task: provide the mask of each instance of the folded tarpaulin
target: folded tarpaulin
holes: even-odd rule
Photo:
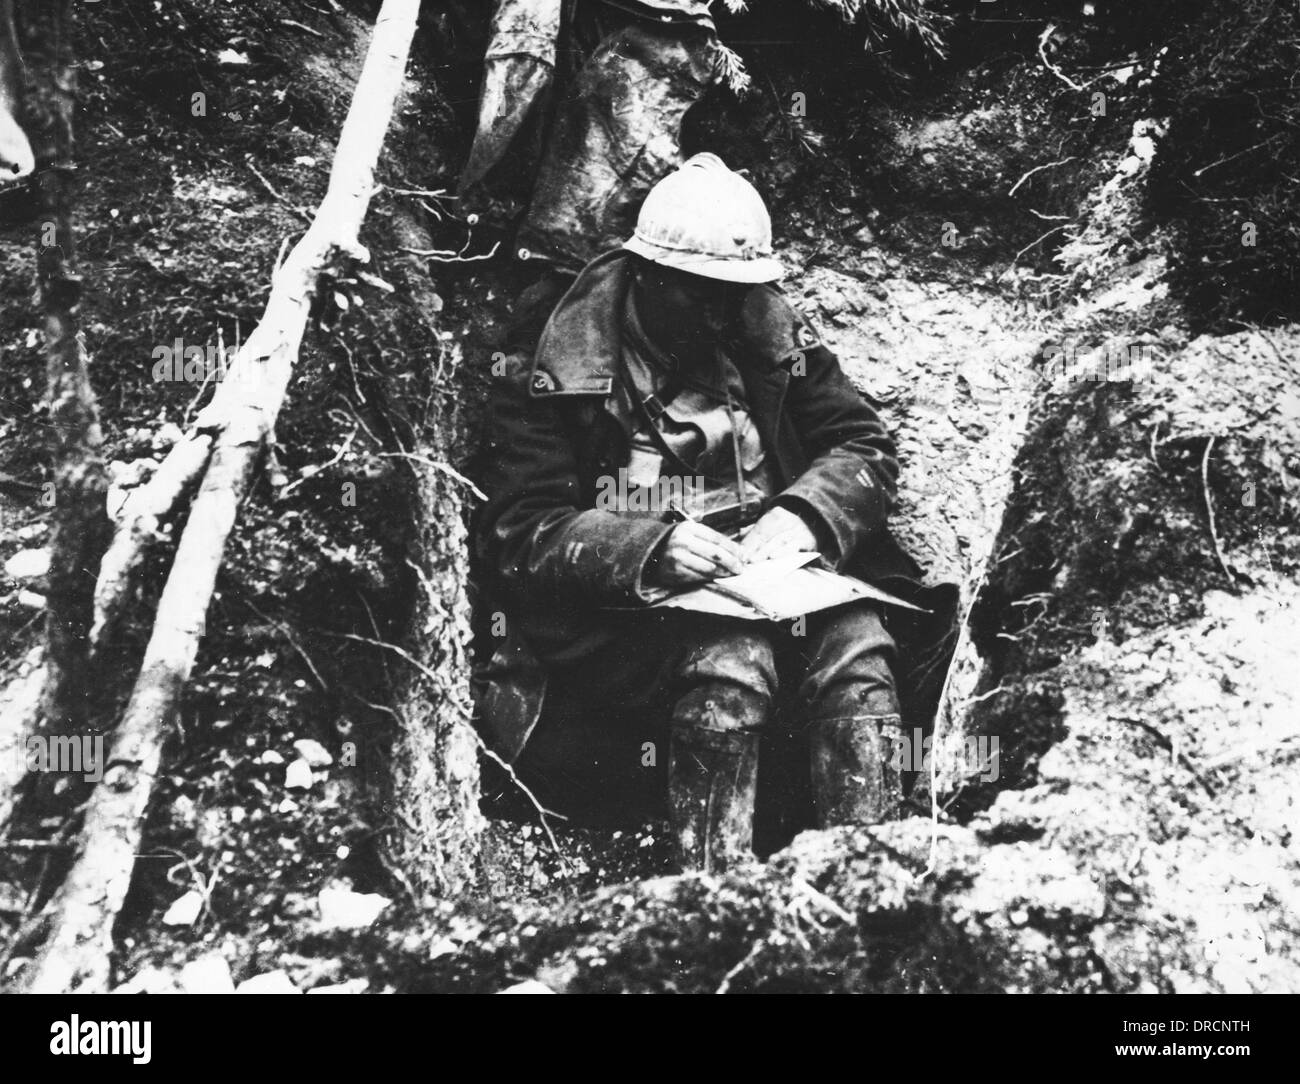
[[[531,106],[550,84],[553,76],[563,0],[500,0],[492,25],[491,37],[485,57],[485,71],[476,136],[461,178],[462,191],[479,181],[502,157],[527,118]]]

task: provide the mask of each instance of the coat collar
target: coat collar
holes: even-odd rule
[[[530,394],[535,398],[566,395],[611,395],[621,362],[624,315],[632,276],[633,255],[619,248],[601,255],[587,265],[558,303],[541,335],[530,374]],[[783,385],[789,374],[779,366],[759,367],[747,359],[736,358],[748,386],[755,378]],[[779,292],[771,287],[773,296],[784,301]]]
[[[560,395],[610,395],[621,352],[621,329],[625,301],[630,283],[631,254],[614,249],[588,264],[559,302],[542,333],[534,358],[529,390],[534,397]]]

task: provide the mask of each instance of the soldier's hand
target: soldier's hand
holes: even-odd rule
[[[767,511],[750,529],[741,542],[740,555],[747,564],[802,551],[818,551],[816,535],[799,516],[785,508],[777,506]]]
[[[739,548],[723,534],[701,523],[687,521],[677,525],[667,537],[651,577],[661,586],[677,586],[706,581],[741,572],[742,564]]]

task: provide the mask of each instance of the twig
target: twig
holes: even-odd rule
[[[351,688],[344,688],[344,692],[368,708],[392,716],[398,725],[404,727],[404,721],[397,711],[390,706],[370,701]]]
[[[442,221],[450,212],[442,205],[442,201],[457,198],[449,195],[445,189],[432,190],[420,188],[402,188],[385,185],[384,190],[394,194],[414,197],[417,203],[432,216],[435,221]],[[436,207],[427,202],[430,198],[439,204]]]
[[[469,243],[458,253],[451,250],[423,249],[418,249],[402,246],[398,250],[418,257],[430,259],[435,262],[450,263],[466,263],[490,260],[494,257],[500,246],[500,241],[494,243],[491,250],[487,253],[474,256],[462,256]]]
[[[985,702],[995,696],[1007,692],[1012,691],[1013,687],[1000,684],[984,693],[977,695],[973,695],[967,698],[962,702],[963,706],[969,706],[973,704]]]
[[[553,833],[547,818],[553,817],[559,820],[568,820],[565,816],[544,807],[529,788],[520,779],[512,766],[486,745],[481,736],[471,724],[466,722],[474,741],[481,752],[500,766],[528,799],[538,814],[554,853],[568,869],[569,862]],[[425,677],[437,684],[441,684],[441,679],[426,665],[399,646],[385,641],[350,633],[331,635],[381,648],[396,654],[420,671]]]
[[[1010,263],[1013,268],[1020,258],[1022,256],[1043,241],[1054,234],[1066,228],[1068,224],[1063,224],[1048,231],[1020,250]]]
[[[1225,164],[1253,151],[1264,147],[1282,137],[1284,133],[1278,133],[1268,139],[1251,147],[1220,159],[1192,173],[1192,177],[1199,177],[1204,173],[1220,165]]]
[[[244,597],[243,602],[264,620],[276,627],[280,631],[302,659],[323,691],[329,692],[329,687],[312,661],[295,637],[289,627],[268,615],[248,599]]]
[[[170,868],[165,875],[170,884],[179,887],[172,875],[183,866],[187,869],[192,883],[201,898],[200,910],[191,927],[196,930],[201,927],[204,916],[212,917],[211,897],[219,879],[222,863],[218,860],[209,879],[204,878],[196,863],[178,851],[165,852],[181,860]],[[134,857],[161,857],[161,855],[138,854]]]
[[[1266,343],[1272,351],[1279,362],[1285,366],[1288,364],[1277,345],[1272,339],[1262,328],[1255,326],[1249,326],[1249,330],[1258,334]]]
[[[279,19],[280,25],[290,26],[304,31],[318,37],[323,38],[324,36],[321,32],[300,22],[290,19]]]
[[[1175,748],[1174,742],[1161,730],[1154,725],[1136,717],[1112,715],[1108,718],[1118,722],[1139,727],[1153,736],[1157,742],[1182,764],[1185,769],[1191,773],[1211,797],[1217,796],[1217,790],[1204,776],[1192,761],[1183,753]]]
[[[487,501],[487,495],[471,481],[462,474],[448,465],[414,453],[404,452],[377,452],[378,457],[387,458],[405,458],[419,462],[445,474],[468,487],[473,494],[481,500]]]
[[[354,352],[341,336],[336,331],[333,337],[343,351],[347,359],[355,393],[362,404],[366,404],[367,400],[360,386],[356,368]],[[360,424],[360,418],[357,423]]]
[[[284,498],[293,490],[308,480],[317,476],[324,471],[342,460],[358,433],[360,427],[355,427],[332,458],[318,465],[305,467],[298,478],[280,489],[277,498]]]
[[[1162,424],[1158,421],[1152,428],[1150,436],[1150,442],[1149,455],[1154,465],[1159,469],[1163,469],[1158,458],[1158,435]]]
[[[1073,81],[1058,67],[1053,64],[1048,58],[1045,51],[1045,46],[1056,29],[1055,25],[1049,23],[1040,36],[1038,43],[1038,52],[1045,66],[1054,74],[1074,90],[1083,91],[1086,87]]]
[[[383,446],[383,442],[366,423],[355,409],[351,402],[343,398],[344,405],[348,410],[352,417],[375,445],[381,447]],[[335,412],[331,412],[332,417]]]
[[[728,993],[732,982],[758,954],[767,944],[766,939],[761,939],[754,944],[746,955],[726,973],[722,981],[714,993],[721,995]]]
[[[792,887],[797,891],[807,896],[809,900],[847,924],[852,924],[855,917],[832,899],[801,878],[795,878],[792,883]]]
[[[257,168],[252,162],[247,161],[248,167],[272,196],[294,214],[309,225],[313,222],[311,216],[301,209],[288,201]]]
[[[425,199],[421,198],[417,198],[416,202],[436,221],[441,221],[445,216],[445,212],[433,206]]]
[[[181,425],[181,429],[188,429],[194,411],[206,388],[213,378],[213,371],[206,371],[203,379],[198,390],[187,407]],[[226,365],[226,352],[221,328],[218,323],[217,331],[219,360],[219,371],[224,379]]]
[[[384,190],[398,194],[438,198],[457,198],[455,197],[449,197],[446,189],[431,190],[427,189],[407,188],[401,188],[385,185]]]
[[[1228,568],[1216,529],[1215,514],[1208,483],[1208,463],[1216,437],[1211,434],[1207,441],[1201,464],[1201,476],[1204,497],[1208,515],[1208,527],[1218,562],[1229,582],[1231,590],[1236,594],[1236,580]]]
[[[1045,164],[1032,168],[1022,176],[1008,192],[1008,196],[1014,196],[1016,192],[1030,177],[1039,172],[1075,161],[1077,156],[1070,156],[1058,161]]]

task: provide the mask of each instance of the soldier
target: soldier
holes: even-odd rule
[[[510,345],[530,350],[555,303],[583,265],[627,236],[649,188],[680,163],[680,130],[686,113],[701,99],[712,79],[717,36],[707,0],[498,0],[488,47],[478,129],[461,178],[461,193],[516,192],[522,180],[530,188],[514,245],[515,257],[528,262],[530,284],[515,303]],[[517,152],[498,166],[511,147]]]
[[[631,227],[636,209],[652,186],[679,162],[678,131],[685,113],[702,96],[710,81],[716,35],[707,0],[498,0],[487,57],[478,131],[461,179],[462,190],[470,189],[492,169],[524,130],[546,129],[546,140],[528,210],[517,239],[517,252],[562,272],[570,278],[593,257],[617,243]],[[549,124],[527,122],[547,98],[555,98]]]
[[[553,312],[532,359],[517,354],[494,390],[483,484],[490,497],[476,529],[478,555],[506,609],[506,633],[483,677],[482,720],[502,753],[527,771],[530,745],[565,730],[567,714],[610,729],[632,709],[668,718],[668,798],[678,860],[685,869],[719,870],[750,856],[760,743],[775,720],[806,735],[814,806],[819,824],[875,823],[892,815],[901,796],[899,773],[889,766],[901,719],[892,672],[893,642],[873,604],[854,603],[807,616],[800,627],[646,607],[653,588],[686,586],[740,571],[748,562],[813,549],[838,570],[870,581],[920,572],[886,531],[899,473],[894,446],[879,418],[775,287],[783,268],[772,255],[770,217],[756,189],[711,154],[698,154],[656,185],[643,203],[632,239],[588,264]],[[621,510],[597,499],[619,473],[629,485],[649,486],[665,478],[691,481],[671,491],[692,494],[693,508]],[[552,783],[565,772],[552,761]]]

